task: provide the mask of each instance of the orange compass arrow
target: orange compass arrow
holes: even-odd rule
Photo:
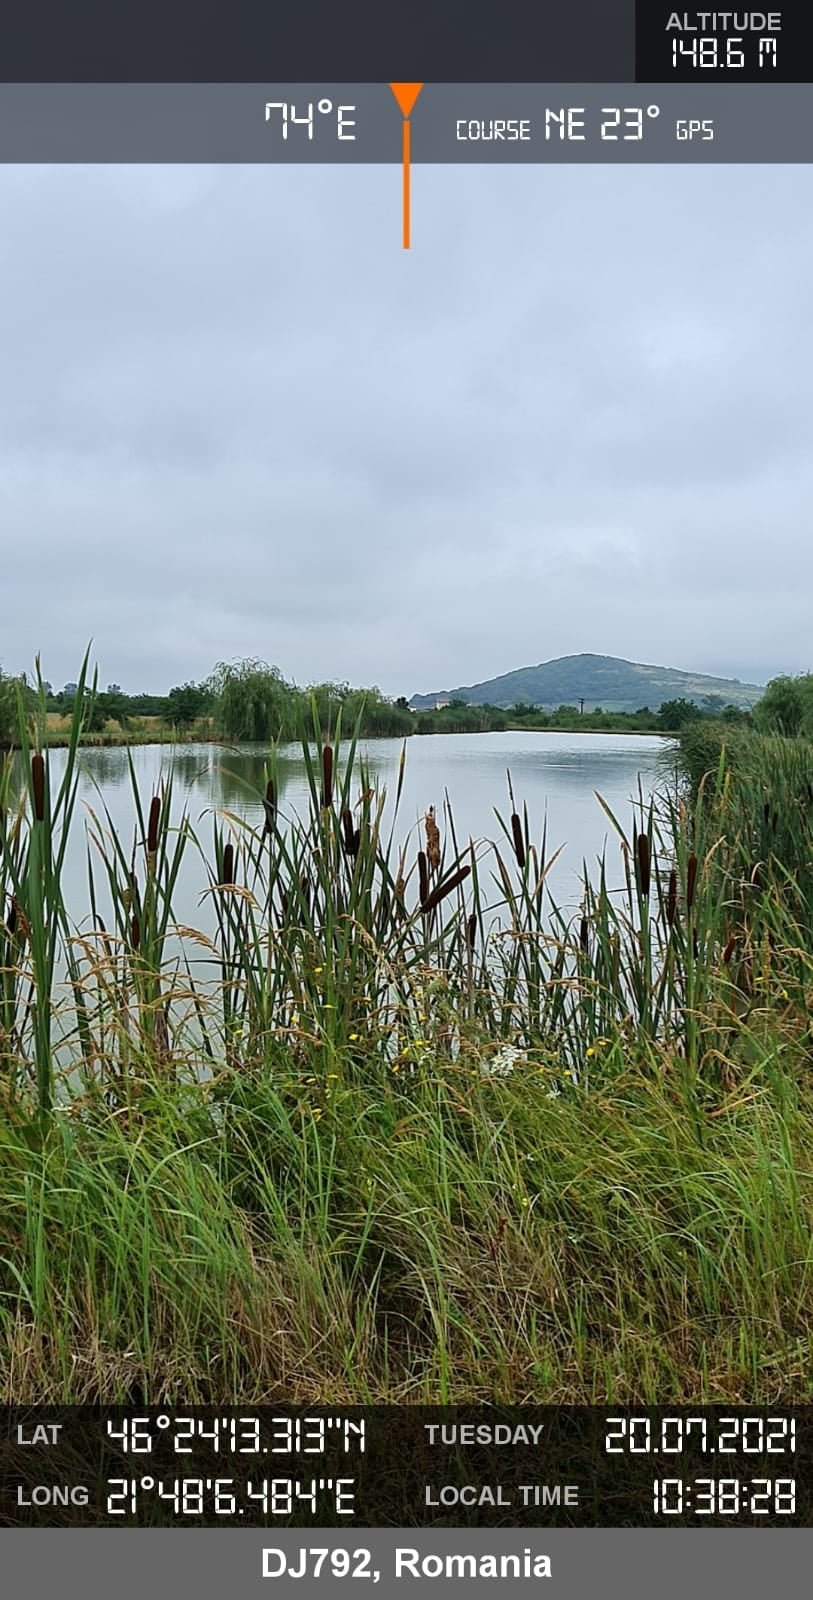
[[[390,83],[390,87],[404,118],[402,136],[403,200],[403,249],[410,249],[410,172],[411,130],[409,118],[419,95],[423,87],[423,83]]]

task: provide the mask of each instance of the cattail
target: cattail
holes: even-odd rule
[[[695,889],[698,867],[698,862],[696,854],[692,853],[688,858],[687,867],[687,910],[691,911],[694,901]]]
[[[765,826],[768,826],[770,821],[770,807],[768,802],[766,801],[763,806],[763,819]]]
[[[333,747],[329,744],[325,744],[322,752],[323,786],[321,801],[322,807],[326,809],[332,805],[333,785]]]
[[[666,906],[666,918],[667,926],[671,928],[674,924],[677,902],[677,873],[674,868],[670,872],[667,895]]]
[[[524,868],[526,860],[525,847],[520,819],[517,813],[513,812],[511,816],[511,826],[516,857],[520,869]]]
[[[430,912],[457,887],[464,881],[471,871],[470,864],[461,868],[442,884],[437,886],[421,905],[421,909],[425,914]]]
[[[585,952],[588,947],[588,937],[589,931],[588,918],[583,915],[580,922],[579,939],[580,947]]]
[[[435,819],[435,809],[431,806],[425,815],[425,828],[427,845],[426,850],[429,870],[438,870],[440,865],[440,835]]]
[[[649,838],[646,833],[640,833],[637,840],[637,856],[640,890],[643,897],[649,897],[651,876],[650,871],[650,849]]]
[[[149,817],[147,840],[147,854],[152,857],[157,851],[159,823],[161,805],[160,796],[153,796],[151,803]]]
[[[353,858],[357,856],[360,844],[360,828],[354,828],[352,814],[346,807],[342,813],[342,823],[344,834],[344,848],[347,855]]]
[[[760,867],[760,863],[755,862],[751,868],[750,877],[750,883],[758,891],[764,890],[764,882]]]
[[[138,950],[140,943],[140,924],[138,916],[134,915],[131,921],[131,941],[134,950]]]
[[[229,841],[224,847],[221,886],[227,886],[234,883],[234,845]]]
[[[736,944],[736,938],[733,934],[728,940],[724,949],[722,957],[723,962],[726,966],[730,964]]]
[[[266,835],[272,833],[276,815],[276,801],[275,788],[273,780],[269,778],[266,788],[266,792],[264,802],[264,811],[265,815],[264,832]]]
[[[467,925],[467,941],[469,952],[474,952],[477,927],[477,917],[474,913],[468,918]]]
[[[32,795],[35,821],[43,822],[45,817],[45,776],[44,759],[41,752],[34,752],[31,758]]]
[[[419,880],[419,898],[422,906],[428,895],[428,871],[426,855],[423,851],[418,851],[418,858]]]

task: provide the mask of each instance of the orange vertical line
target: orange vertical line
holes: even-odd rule
[[[403,124],[403,142],[402,146],[403,158],[403,249],[410,249],[410,124],[409,119],[405,118]]]

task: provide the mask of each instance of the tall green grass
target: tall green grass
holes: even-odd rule
[[[310,801],[294,818],[282,814],[275,750],[270,749],[256,824],[235,810],[215,813],[208,846],[165,781],[154,795],[140,795],[132,765],[134,841],[127,845],[101,804],[91,808],[87,831],[88,918],[73,926],[62,893],[65,846],[74,818],[84,673],[60,784],[21,714],[21,758],[4,772],[0,810],[1,1018],[0,1307],[3,1387],[16,1398],[611,1399],[773,1399],[809,1396],[812,1316],[810,1031],[813,956],[808,755],[756,739],[736,763],[722,746],[691,788],[636,801],[629,830],[608,811],[623,863],[623,889],[614,892],[606,860],[585,868],[579,907],[554,904],[547,883],[555,855],[509,783],[492,841],[458,838],[449,800],[410,831],[399,823],[405,752],[389,810],[341,719],[326,743],[317,716],[299,726]],[[186,852],[195,852],[215,910],[215,935],[176,926],[173,897]],[[100,914],[102,886],[114,911],[109,925]]]

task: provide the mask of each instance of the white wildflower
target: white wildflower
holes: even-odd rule
[[[497,1078],[504,1078],[510,1076],[516,1063],[526,1059],[525,1052],[510,1044],[504,1044],[497,1052],[491,1060],[480,1063],[480,1073],[482,1077]]]

